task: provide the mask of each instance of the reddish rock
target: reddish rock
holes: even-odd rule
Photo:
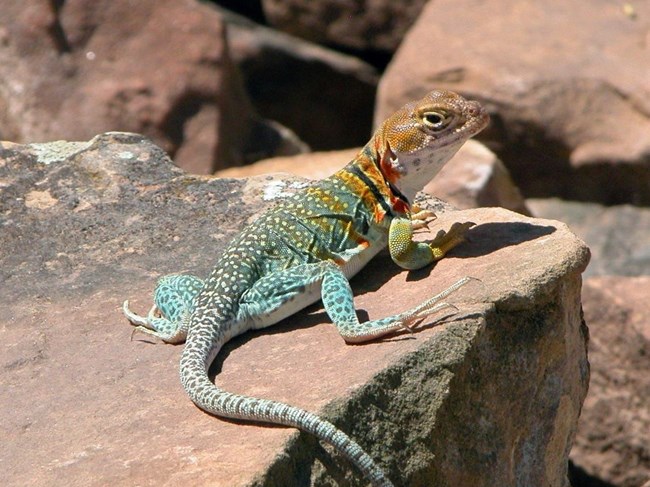
[[[574,463],[591,475],[618,487],[638,487],[650,482],[650,445],[648,434],[650,430],[650,373],[650,323],[647,318],[650,314],[650,276],[630,278],[613,276],[586,279],[583,290],[583,303],[585,319],[589,327],[589,361],[591,365],[591,377],[588,394],[580,417],[578,433],[571,457]]]
[[[624,9],[620,3],[603,0],[586,2],[501,0],[497,2],[441,0],[428,3],[393,59],[380,83],[376,121],[382,119],[397,106],[435,87],[449,88],[485,102],[493,113],[491,129],[481,135],[498,143],[497,153],[508,166],[516,182],[527,196],[551,195],[607,203],[650,204],[650,75],[650,52],[647,48],[647,33],[650,28],[650,3],[644,2],[628,3]]]
[[[580,203],[550,198],[548,199],[527,199],[526,203],[534,215],[541,218],[561,220],[568,225],[576,235],[587,243],[592,253],[592,258],[585,275],[590,277],[610,275],[633,276],[650,275],[650,208],[628,205],[606,206],[594,203]]]
[[[229,168],[218,171],[214,174],[215,177],[230,178],[243,178],[273,173],[288,173],[297,176],[312,179],[319,179],[330,176],[354,158],[361,148],[356,148],[333,151],[315,152],[286,157],[276,157],[262,160],[246,166]]]
[[[408,0],[397,2],[386,0],[365,0],[350,2],[343,2],[335,0],[263,0],[263,7],[266,18],[272,25],[286,32],[315,42],[364,51],[384,51],[391,53],[397,48],[407,30],[415,20],[425,4],[427,0]]]
[[[2,231],[0,235],[0,337],[2,341],[0,413],[4,441],[0,442],[0,484],[19,485],[294,485],[299,482],[360,484],[359,475],[342,458],[325,451],[311,438],[292,429],[222,421],[196,410],[183,392],[177,374],[180,347],[156,344],[132,333],[120,310],[122,300],[130,297],[135,310],[147,310],[156,276],[173,271],[189,271],[205,277],[226,241],[255,214],[305,184],[304,180],[262,177],[246,181],[185,175],[156,147],[140,136],[112,133],[82,143],[0,144],[0,170]],[[431,269],[401,273],[383,253],[353,281],[357,306],[374,318],[408,308],[466,275],[477,278],[449,299],[459,309],[434,326],[428,320],[417,334],[400,336],[360,346],[346,346],[318,305],[267,331],[246,334],[230,344],[216,363],[217,383],[229,390],[283,400],[323,414],[361,443],[399,485],[447,485],[481,487],[532,485],[566,486],[567,458],[587,385],[586,338],[580,315],[580,275],[588,261],[588,249],[562,223],[528,218],[495,208],[441,213],[424,240],[457,221],[475,221],[467,242]]]
[[[85,140],[102,131],[129,131],[143,133],[152,138],[174,157],[176,163],[193,172],[208,173],[219,167],[241,164],[247,160],[251,136],[260,130],[254,117],[235,68],[229,58],[224,25],[219,14],[207,6],[191,0],[174,0],[126,2],[99,0],[80,0],[69,2],[10,1],[4,1],[0,18],[0,65],[4,75],[0,79],[0,139],[31,142],[56,139]],[[273,148],[265,147],[262,153],[266,157],[275,153]]]

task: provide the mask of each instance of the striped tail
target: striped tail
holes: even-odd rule
[[[209,380],[208,369],[213,358],[225,342],[225,337],[212,326],[210,332],[206,323],[194,323],[190,330],[180,363],[180,374],[183,387],[194,403],[203,410],[217,416],[245,420],[258,421],[294,427],[312,434],[321,440],[330,444],[357,467],[374,487],[393,487],[392,483],[368,454],[355,442],[332,424],[307,411],[279,402],[229,393],[219,388]]]

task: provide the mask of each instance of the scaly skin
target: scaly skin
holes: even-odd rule
[[[330,423],[304,410],[274,401],[233,394],[216,387],[208,378],[208,368],[221,347],[231,338],[248,330],[269,327],[321,298],[330,318],[346,342],[363,342],[406,329],[410,330],[425,317],[449,305],[442,300],[469,280],[463,277],[448,289],[408,311],[385,318],[362,323],[358,321],[348,280],[384,247],[388,246],[393,261],[405,269],[419,269],[439,259],[461,242],[472,223],[455,223],[447,233],[441,231],[433,242],[417,243],[412,240],[413,229],[420,227],[431,214],[411,207],[413,198],[467,140],[488,125],[488,115],[479,105],[448,91],[433,91],[421,100],[407,104],[385,121],[355,159],[337,173],[312,185],[280,203],[242,231],[229,245],[205,283],[192,276],[165,276],[155,290],[155,305],[147,318],[132,313],[125,301],[124,312],[136,329],[174,343],[186,341],[180,364],[181,383],[193,402],[203,410],[222,417],[268,422],[300,428],[331,444],[352,462],[374,486],[388,487],[393,485],[371,458],[356,443]]]

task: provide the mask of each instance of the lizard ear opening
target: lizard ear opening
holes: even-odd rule
[[[388,141],[386,141],[383,152],[381,156],[379,167],[381,172],[386,180],[391,183],[395,183],[399,179],[403,172],[403,168],[400,163],[397,155],[392,150]]]

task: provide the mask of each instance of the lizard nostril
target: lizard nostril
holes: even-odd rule
[[[468,114],[471,116],[478,116],[481,112],[481,106],[478,102],[474,101],[472,101],[468,103]]]

